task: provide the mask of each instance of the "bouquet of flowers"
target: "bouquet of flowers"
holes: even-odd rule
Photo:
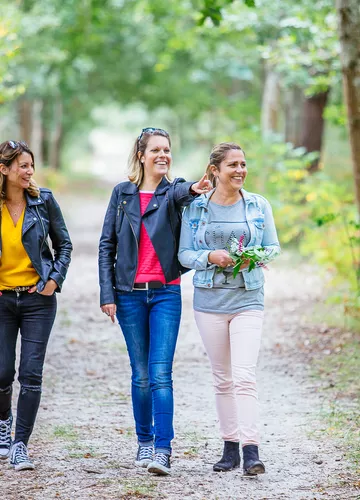
[[[244,248],[243,244],[245,236],[243,234],[238,241],[236,237],[232,237],[229,243],[228,248],[230,255],[235,263],[233,270],[233,278],[235,278],[239,272],[241,266],[245,263],[249,262],[248,271],[250,272],[256,267],[261,267],[267,270],[266,263],[273,259],[272,255],[274,251],[279,252],[272,247],[253,246],[253,247]],[[223,269],[219,267],[219,272],[223,272]]]

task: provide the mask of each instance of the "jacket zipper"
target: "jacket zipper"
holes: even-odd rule
[[[137,252],[137,256],[136,269],[137,271],[138,263],[138,256],[139,252],[138,243],[134,229],[130,219],[124,208],[120,205],[118,210],[120,213],[120,206],[127,218],[133,233],[136,242]],[[132,285],[132,289],[133,289],[136,277],[136,271],[135,273]]]
[[[42,252],[43,246],[45,242],[46,238],[45,232],[45,228],[41,217],[39,213],[38,208],[39,207],[35,206],[36,211],[42,227],[43,233],[44,238],[43,239],[40,249],[40,257],[43,262],[42,256]]]
[[[174,247],[176,250],[176,241],[175,237],[174,230],[172,222],[172,217],[171,212],[169,199],[167,190],[166,193],[166,197],[168,206],[169,214],[170,224],[172,232],[174,244],[175,245]]]

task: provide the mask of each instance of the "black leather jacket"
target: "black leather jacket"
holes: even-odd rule
[[[41,188],[39,198],[31,196],[25,191],[26,205],[22,230],[22,243],[31,261],[34,268],[40,277],[37,286],[39,292],[43,290],[48,280],[52,279],[57,283],[58,287],[57,292],[60,292],[62,284],[65,279],[70,262],[72,247],[71,241],[59,206],[49,189]],[[50,237],[54,256],[53,256],[48,243],[48,236]],[[0,258],[2,249],[1,234],[0,230]],[[19,282],[19,286],[23,285]]]
[[[189,270],[182,267],[178,261],[177,257],[181,223],[181,210],[183,206],[189,205],[194,198],[190,193],[190,188],[193,183],[180,178],[171,183],[164,177],[158,186],[142,217],[140,212],[139,189],[135,184],[130,182],[122,182],[114,188],[105,217],[99,248],[100,305],[115,303],[115,291],[132,291],[138,265],[138,252],[141,223],[143,222],[153,245],[162,268],[166,282],[170,282]]]

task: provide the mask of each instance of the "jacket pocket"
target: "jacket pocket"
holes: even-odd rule
[[[199,225],[199,219],[190,219],[189,221],[189,225],[193,233],[196,233],[197,230]]]
[[[253,219],[252,220],[253,223],[257,229],[263,230],[265,227],[265,218],[260,216]]]

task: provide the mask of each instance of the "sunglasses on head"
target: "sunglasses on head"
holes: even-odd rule
[[[167,136],[168,134],[164,129],[151,127],[146,127],[148,128],[143,128],[140,135],[138,137],[138,142],[141,139],[145,132],[146,133],[151,133],[160,131],[161,132],[165,133]]]
[[[12,149],[16,149],[19,145],[26,148],[29,148],[28,144],[26,142],[22,141],[13,141],[11,140],[7,142]]]

